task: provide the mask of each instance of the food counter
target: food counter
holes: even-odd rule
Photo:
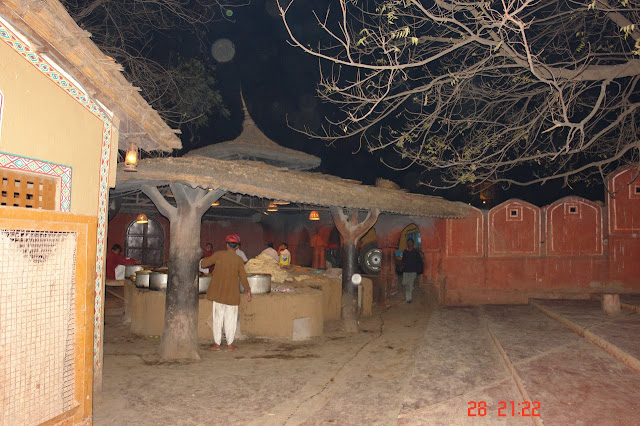
[[[249,336],[301,340],[322,335],[323,327],[323,299],[322,291],[311,288],[301,288],[292,293],[273,293],[253,295],[250,304],[246,300],[246,296],[242,294],[239,309],[239,326],[237,334]],[[140,335],[161,335],[164,326],[165,292],[135,287],[133,283],[125,283],[125,315],[131,318],[131,332]],[[199,301],[198,328],[198,338],[212,340],[212,302],[206,299],[205,295],[201,295]],[[127,305],[130,312],[126,311]]]
[[[238,335],[299,340],[322,335],[324,321],[340,320],[342,299],[342,285],[338,270],[325,272],[307,268],[290,266],[284,271],[278,269],[272,278],[272,292],[264,294],[253,294],[251,303],[247,303],[245,294],[240,296]],[[132,333],[140,335],[161,335],[164,326],[165,292],[136,287],[132,282],[126,280],[124,289],[125,307],[125,323],[130,323]],[[202,294],[199,301],[198,330],[198,339],[211,339],[212,311],[212,303]],[[372,303],[372,280],[363,278],[359,291],[362,317],[371,315]]]

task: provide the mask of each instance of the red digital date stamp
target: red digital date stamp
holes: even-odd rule
[[[540,417],[541,402],[537,401],[524,401],[520,402],[512,401],[499,401],[498,406],[498,417],[516,416],[527,417]],[[487,403],[484,401],[468,401],[468,417],[483,417],[487,415]]]

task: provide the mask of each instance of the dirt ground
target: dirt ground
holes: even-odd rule
[[[427,327],[430,308],[418,294],[412,305],[395,299],[375,308],[374,316],[361,321],[358,335],[347,335],[339,331],[338,324],[326,324],[324,337],[302,342],[249,339],[236,342],[240,349],[230,353],[201,350],[202,361],[189,364],[160,364],[156,355],[159,339],[132,336],[122,324],[122,302],[111,296],[106,301],[103,391],[94,395],[94,421],[96,425],[139,425],[282,424],[396,424],[415,359],[415,355]],[[202,350],[212,343],[202,341]]]
[[[155,354],[159,339],[132,337],[121,323],[122,307],[118,299],[107,298],[103,392],[94,395],[94,422],[98,425],[209,425],[216,424],[283,425],[287,424],[396,425],[516,424],[539,425],[597,424],[636,425],[640,416],[640,333],[640,297],[624,299],[629,306],[616,316],[604,316],[597,301],[533,301],[528,305],[495,305],[447,308],[433,308],[419,293],[409,305],[397,298],[375,308],[373,316],[360,322],[361,333],[349,336],[338,331],[337,324],[326,324],[324,337],[302,342],[251,339],[238,341],[239,350],[231,353],[202,351],[202,361],[189,364],[160,364]],[[202,342],[203,349],[211,342]]]

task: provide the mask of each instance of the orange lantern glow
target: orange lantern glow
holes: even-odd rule
[[[134,142],[130,142],[129,146],[126,152],[125,159],[125,166],[124,170],[128,172],[136,172],[137,165],[138,161],[138,150],[137,146]]]

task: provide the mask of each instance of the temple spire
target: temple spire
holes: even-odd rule
[[[242,90],[241,88],[240,93],[241,99],[244,116],[243,125],[243,129],[251,125],[256,126],[255,122],[252,119],[248,111],[248,110],[243,94]]]

